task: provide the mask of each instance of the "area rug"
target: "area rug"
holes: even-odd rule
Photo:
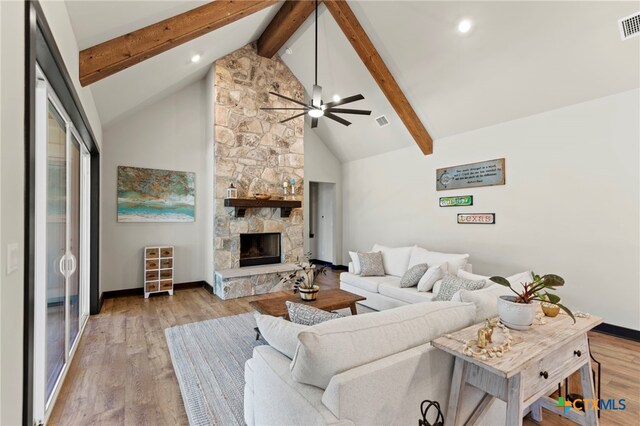
[[[244,377],[244,363],[252,357],[253,348],[267,343],[262,340],[257,340],[254,328],[256,324],[253,312],[172,327],[165,330],[165,334],[190,425],[196,426],[215,425],[244,425],[243,407]],[[359,304],[357,308],[359,313],[373,312]],[[349,309],[337,311],[348,315]]]

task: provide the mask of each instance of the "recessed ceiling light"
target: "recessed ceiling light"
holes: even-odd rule
[[[461,33],[465,33],[469,32],[472,26],[471,20],[465,19],[461,21],[460,21],[458,25],[458,29]]]
[[[196,54],[191,57],[191,61],[192,63],[196,63],[200,61],[201,57],[199,54]]]
[[[321,117],[324,115],[324,111],[321,109],[310,109],[308,113],[310,117],[317,118]]]
[[[342,99],[341,98],[338,94],[334,94],[333,96],[333,100],[334,102],[338,102]]]

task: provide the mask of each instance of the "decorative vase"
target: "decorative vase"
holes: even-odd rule
[[[302,300],[305,301],[313,301],[317,299],[317,295],[319,291],[319,286],[313,284],[312,288],[299,288],[298,291]]]
[[[512,329],[519,330],[527,330],[532,325],[537,313],[539,302],[534,302],[527,304],[514,302],[516,296],[500,296],[497,306],[500,319],[503,324]]]
[[[555,317],[559,314],[560,308],[558,305],[547,302],[542,302],[541,305],[543,311],[546,316],[551,317]]]

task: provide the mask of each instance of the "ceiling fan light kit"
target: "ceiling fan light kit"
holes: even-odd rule
[[[261,108],[261,110],[298,111],[303,111],[279,122],[283,123],[307,114],[312,118],[311,127],[316,128],[318,124],[318,119],[324,116],[343,125],[348,126],[352,123],[334,114],[345,114],[370,115],[372,111],[354,109],[336,108],[336,107],[364,99],[364,96],[360,94],[340,99],[340,97],[334,96],[334,101],[325,104],[322,100],[322,88],[317,84],[318,66],[318,1],[315,1],[315,83],[313,86],[312,98],[309,105],[281,94],[274,92],[269,93],[299,105],[299,107],[267,108]]]

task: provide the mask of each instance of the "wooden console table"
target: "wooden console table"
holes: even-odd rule
[[[527,331],[510,330],[513,339],[511,350],[502,357],[484,360],[462,354],[463,343],[446,337],[441,337],[433,341],[432,345],[455,356],[455,364],[445,425],[457,425],[463,422],[459,415],[461,407],[465,400],[464,393],[467,385],[472,385],[486,393],[465,424],[472,425],[480,422],[484,414],[496,398],[506,402],[506,426],[521,425],[523,417],[530,409],[534,420],[541,421],[543,407],[582,425],[598,425],[597,411],[591,410],[580,412],[570,408],[565,415],[564,410],[556,407],[557,401],[548,397],[562,380],[579,370],[584,399],[595,399],[588,342],[587,332],[602,322],[600,317],[578,318],[575,325],[569,316],[560,315],[555,318],[546,318],[546,324],[533,326]],[[451,334],[456,339],[467,340],[476,338],[480,323]]]

